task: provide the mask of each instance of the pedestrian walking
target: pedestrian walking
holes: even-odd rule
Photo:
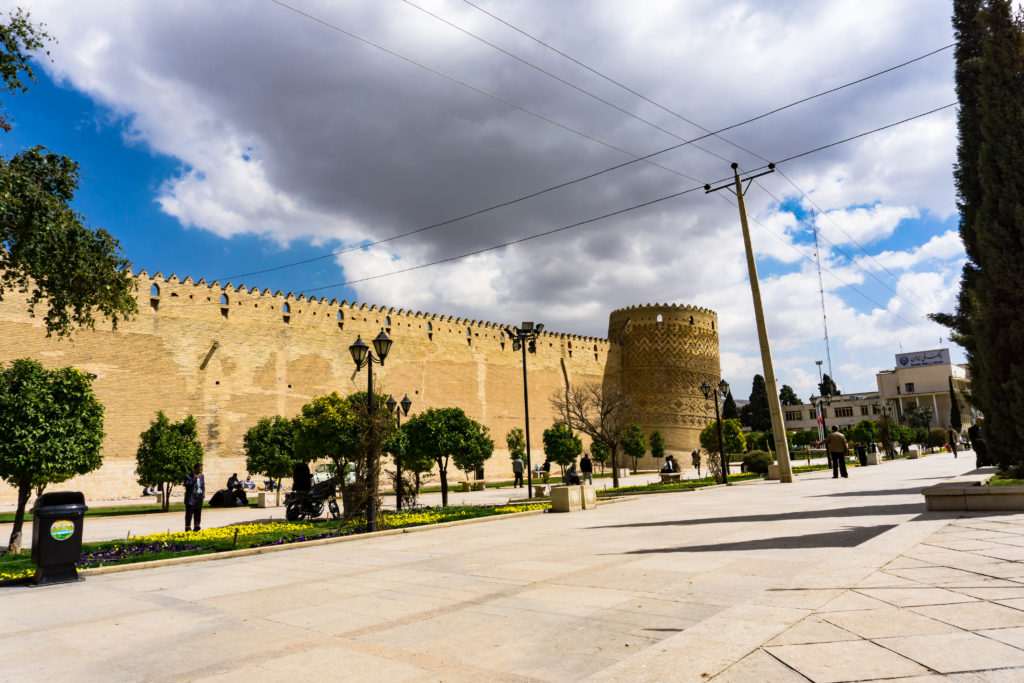
[[[968,430],[968,435],[976,455],[976,467],[979,468],[985,466],[991,465],[991,460],[984,437],[982,427],[984,418],[978,417],[975,422]]]
[[[693,467],[697,469],[698,478],[700,478],[700,473],[701,459],[699,449],[695,448],[691,454],[691,463]]]
[[[582,480],[590,485],[593,485],[593,463],[590,457],[589,452],[585,452],[583,457],[580,462],[580,471],[582,476]]]
[[[959,434],[951,425],[947,425],[947,439],[955,458],[959,457],[958,456]]]
[[[517,454],[512,463],[513,471],[515,479],[513,488],[522,487],[523,485],[524,463],[522,458]]]
[[[184,481],[185,493],[185,531],[189,531],[191,525],[193,531],[200,532],[202,507],[205,494],[205,478],[202,472],[203,468],[202,464],[196,464],[193,474],[186,476]]]
[[[832,431],[829,435],[826,441],[827,449],[832,459],[833,478],[837,478],[841,475],[844,478],[848,478],[846,463],[846,456],[848,449],[846,437],[839,431],[837,426],[833,426]]]

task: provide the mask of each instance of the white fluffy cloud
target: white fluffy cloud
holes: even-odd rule
[[[121,0],[25,2],[60,40],[46,69],[128,121],[131,140],[180,161],[183,169],[164,183],[153,199],[184,226],[226,237],[251,233],[281,245],[304,239],[333,248],[367,243],[439,222],[623,162],[630,157],[434,75],[267,1],[144,3]],[[337,282],[351,281],[360,300],[492,320],[544,319],[548,327],[604,336],[610,309],[645,302],[686,302],[715,308],[721,320],[723,370],[741,397],[760,364],[736,207],[700,191],[516,246],[390,277],[376,276],[550,230],[728,176],[732,159],[748,170],[765,161],[718,138],[700,144],[724,160],[690,146],[652,159],[694,181],[642,162],[505,209],[338,257]],[[950,43],[949,6],[929,0],[834,2],[628,2],[597,0],[552,3],[484,3],[488,9],[670,109],[707,127],[724,126]],[[875,306],[826,273],[824,283],[834,366],[841,384],[864,390],[901,341],[907,348],[945,333],[896,295],[872,285],[858,264],[884,278],[878,263],[901,274],[890,285],[925,312],[950,308],[958,274],[957,236],[912,218],[947,218],[954,210],[951,175],[955,146],[954,114],[948,111],[780,165],[780,173],[759,180],[768,191],[811,209],[789,178],[829,215],[817,221],[827,238],[849,248],[852,237],[870,250],[853,264],[823,249],[823,265],[853,287],[870,287]],[[653,152],[701,132],[671,113],[648,104],[455,0],[426,0],[423,6],[672,133],[661,132],[540,74],[401,2],[306,0],[300,9],[583,133],[639,155]],[[729,132],[727,139],[773,161],[954,101],[949,51],[919,63]],[[755,185],[746,196],[779,378],[805,396],[817,381],[812,361],[824,355],[818,280],[804,226]],[[900,251],[871,246],[895,235],[914,247]],[[303,270],[295,269],[293,290],[310,288]]]

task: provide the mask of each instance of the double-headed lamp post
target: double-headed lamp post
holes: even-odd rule
[[[389,397],[386,403],[389,413],[395,415],[399,428],[402,415],[407,416],[412,403],[406,394],[401,402],[396,402],[392,396]],[[396,510],[401,511],[403,489],[402,484],[402,476],[400,459],[396,458],[396,481],[395,485],[396,491]]]
[[[528,391],[526,363],[526,352],[536,353],[536,340],[545,326],[539,323],[535,325],[533,322],[523,322],[519,328],[506,327],[504,331],[513,342],[513,351],[522,351],[522,357],[524,400],[526,450],[526,465],[528,480],[528,498],[533,498],[532,473],[530,450],[530,437]]]
[[[714,393],[714,400],[718,442],[721,459],[723,483],[727,485],[731,485],[728,479],[729,466],[724,446],[722,427],[722,423],[719,410],[719,398],[727,396],[729,389],[729,385],[723,378],[718,385],[717,391],[705,380],[700,387],[702,393],[707,401]]]
[[[368,530],[372,532],[377,530],[377,469],[379,454],[372,434],[375,405],[372,368],[374,363],[383,365],[393,343],[382,329],[379,335],[372,340],[374,354],[366,344],[361,340],[361,336],[357,336],[357,340],[348,348],[358,371],[365,366],[368,370],[367,391],[369,426],[370,433],[367,441],[371,450],[369,457],[369,484],[370,494],[367,513]]]

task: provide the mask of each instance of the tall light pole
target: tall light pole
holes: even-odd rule
[[[715,401],[714,399],[718,442],[721,460],[723,484],[731,485],[728,479],[729,465],[725,450],[722,429],[722,423],[719,410],[719,399],[724,398],[727,394],[729,389],[729,385],[723,378],[718,385],[717,391],[705,380],[700,387],[705,399],[710,399],[713,392]]]
[[[765,321],[756,266],[751,243],[744,198],[745,191],[738,170],[738,164],[733,162],[734,182],[715,188],[705,184],[705,192],[709,193],[732,187],[738,203],[741,224],[758,335],[768,399],[773,434],[776,446],[776,454],[779,466],[779,481],[786,483],[793,483],[793,477],[784,423]],[[748,182],[774,171],[775,166],[772,162],[764,173],[747,177]]]
[[[392,396],[389,397],[386,403],[389,413],[396,415],[397,425],[400,428],[401,415],[408,415],[412,402],[406,394],[401,402],[396,402]],[[403,488],[401,466],[400,458],[396,458],[395,462],[396,468],[396,481],[395,485],[396,493],[396,510],[401,511]]]
[[[525,423],[526,453],[526,464],[528,480],[528,499],[533,497],[530,436],[528,390],[526,356],[527,350],[531,353],[536,353],[536,340],[545,325],[524,321],[519,328],[506,327],[505,332],[513,342],[513,351],[522,351],[522,357]]]
[[[393,343],[382,328],[380,333],[372,342],[376,357],[358,335],[356,341],[348,348],[355,364],[357,373],[364,365],[368,370],[367,390],[368,410],[368,428],[369,432],[367,441],[370,450],[368,454],[369,476],[369,497],[367,513],[367,521],[368,531],[372,532],[377,530],[377,471],[379,455],[373,432],[373,420],[376,408],[374,395],[372,367],[374,363],[383,365]]]

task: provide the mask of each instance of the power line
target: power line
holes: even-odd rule
[[[467,4],[502,24],[590,72],[628,92],[670,114],[710,134],[707,128],[654,101],[622,83],[591,67],[587,64],[558,49],[469,0],[462,0]],[[790,107],[857,84],[917,62],[949,49],[956,44],[949,44],[925,54],[875,73],[797,101],[784,107],[769,111],[762,116],[767,116]],[[898,278],[882,264],[855,239],[847,232],[826,212],[820,207],[780,169],[783,176],[792,186],[823,214],[871,259],[876,263],[898,283]],[[742,147],[723,137],[716,135],[714,136],[766,162],[770,161],[761,155],[747,148]],[[487,41],[477,38],[483,42],[519,60],[519,58]],[[828,240],[831,244],[852,262],[855,262],[849,255],[844,252],[832,241]],[[697,148],[721,159],[723,157],[695,144]],[[898,296],[916,309],[917,307],[895,290],[891,290]],[[554,77],[573,88],[579,89],[562,79]],[[914,296],[923,303],[921,297],[911,291]],[[817,241],[817,232],[815,228],[815,237]],[[410,0],[402,1],[412,4]],[[775,198],[780,205],[783,203]],[[474,35],[465,31],[468,35]],[[622,112],[621,108],[615,107]],[[664,129],[654,126],[660,130]],[[646,123],[651,123],[642,119]]]
[[[671,115],[709,134],[711,132],[707,128],[644,95],[529,33],[469,0],[462,1],[527,38],[556,53],[586,70],[611,83]],[[866,81],[909,65],[954,47],[956,43],[952,43],[899,64],[780,107],[739,124],[749,123],[823,96]],[[738,149],[767,162],[766,158],[715,133],[716,137]]]
[[[826,241],[852,264],[874,279],[921,314],[926,315],[923,311],[883,280],[860,264],[851,256],[832,240],[822,234],[820,238]],[[774,200],[781,206],[783,202],[766,188],[762,183],[755,181],[758,187]],[[798,217],[793,214],[795,219],[802,224],[814,231],[816,243],[819,235],[816,227],[803,219]]]
[[[883,264],[879,261],[858,241],[837,222],[829,213],[825,211],[787,175],[783,171],[779,170],[780,175],[815,208],[829,220],[848,238],[895,281],[898,282],[899,278]],[[924,303],[923,299],[911,290],[907,290],[912,294],[920,301]],[[780,205],[783,203],[776,198],[776,200]]]
[[[556,185],[450,219],[362,245],[332,251],[318,256],[291,262],[268,268],[231,275],[219,279],[230,279],[262,274],[310,263],[395,240],[454,223],[540,196],[642,161],[648,162],[652,158],[766,117],[766,114],[742,121],[639,157],[616,147],[612,148],[635,158],[630,160]],[[393,51],[278,0],[270,0],[278,5],[389,54],[484,95],[561,127],[565,126],[522,108],[497,96],[465,83]],[[607,144],[573,129],[565,127],[570,131],[602,144]],[[696,179],[658,164],[654,165],[692,180]],[[917,60],[913,60],[878,73],[885,73]],[[804,98],[797,102],[807,102],[821,94]],[[788,108],[794,104],[772,110],[778,112]],[[833,92],[846,86],[839,86],[829,91]],[[707,130],[697,124],[687,121],[701,129]],[[857,79],[861,82],[874,76]]]
[[[305,293],[349,285],[433,266],[454,261],[543,237],[585,225],[684,195],[704,188],[704,184],[645,202],[561,227],[457,255],[377,275],[299,291]],[[856,135],[788,158],[791,159],[799,158],[820,150],[827,149],[849,141],[861,138],[871,132]],[[899,124],[892,124],[876,128],[873,132],[887,129]],[[730,179],[727,177],[713,181],[714,185]],[[902,120],[902,122],[914,120],[924,115],[919,115]],[[877,305],[882,306],[857,290],[854,290]],[[805,257],[798,249],[787,241],[786,243]],[[852,288],[852,286],[833,275],[836,279]]]
[[[527,60],[436,14],[416,4],[410,0],[400,0],[404,3],[426,14],[456,30],[547,76],[552,79],[655,129],[681,141],[685,141],[685,138],[659,125],[609,101]],[[712,151],[695,144],[693,146],[728,163],[732,161]]]
[[[273,3],[365,44],[427,71],[515,109],[521,112],[613,150],[634,158],[693,181],[697,179],[675,170],[650,161],[651,155],[639,155],[624,149],[517,104],[488,91],[484,90],[420,62],[419,62],[334,24],[287,4],[281,0],[269,0]]]

